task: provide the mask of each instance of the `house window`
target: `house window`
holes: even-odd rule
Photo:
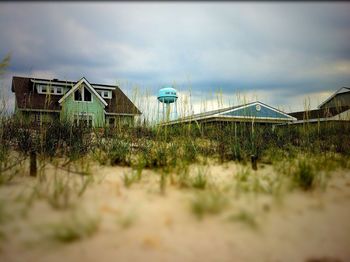
[[[109,120],[109,125],[110,127],[114,127],[115,125],[115,118],[114,117],[110,117]]]
[[[81,88],[76,90],[74,94],[74,100],[77,101],[81,101],[92,102],[92,96],[91,92],[85,87],[83,87]]]
[[[84,127],[88,127],[88,118],[84,116],[80,116],[79,122],[79,126]]]
[[[97,91],[100,96],[104,98],[111,99],[112,97],[112,93],[111,91],[99,90]]]
[[[77,101],[82,101],[82,94],[80,89],[77,89],[74,94],[74,100]]]
[[[59,94],[63,94],[63,90],[62,87],[57,87],[56,93]]]
[[[41,121],[41,114],[39,113],[34,113],[34,122],[39,125],[40,125]]]
[[[49,94],[58,95],[62,95],[64,90],[63,91],[63,87],[58,86],[42,85],[37,85],[37,89],[39,94]]]
[[[88,89],[84,88],[84,101],[90,101],[91,102],[92,101],[92,97],[91,93]]]
[[[86,127],[92,127],[93,125],[93,117],[92,115],[82,114],[74,114],[73,123],[75,126]]]
[[[110,91],[105,91],[104,94],[104,96],[102,97],[107,98],[112,98],[112,92]]]

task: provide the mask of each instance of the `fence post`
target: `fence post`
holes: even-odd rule
[[[37,164],[36,157],[37,159],[36,151],[32,149],[30,152],[30,176],[36,177],[37,173]]]
[[[251,160],[252,168],[253,170],[257,170],[257,155],[251,155]]]

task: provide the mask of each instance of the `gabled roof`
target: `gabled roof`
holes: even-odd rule
[[[287,120],[293,120],[294,117],[291,116],[285,113],[280,110],[270,106],[266,104],[259,101],[255,101],[257,102],[253,102],[243,105],[239,106],[224,112],[221,112],[218,114],[228,116],[242,117],[261,118],[266,118],[266,119],[270,118],[275,118]],[[253,110],[253,106],[257,106],[259,105],[260,107],[259,112],[257,108],[257,107]]]
[[[39,82],[46,83],[49,85],[63,85],[70,88],[78,83],[75,81],[66,81],[54,79],[53,80],[38,78],[31,78],[14,76],[12,80],[12,85],[11,90],[15,93],[17,106],[19,110],[36,110],[55,111],[60,112],[61,107],[58,101],[64,96],[62,95],[48,95],[38,94],[36,88],[34,88],[34,82]],[[90,85],[96,89],[104,89],[112,91],[112,99],[106,99],[107,106],[104,107],[107,114],[124,115],[124,114],[131,115],[142,114],[139,110],[132,102],[122,91],[118,86],[113,85],[95,84]]]
[[[221,109],[214,110],[196,114],[175,120],[168,122],[169,124],[195,121],[210,120],[216,119],[225,120],[235,119],[238,120],[263,120],[270,121],[277,120],[290,121],[297,119],[279,110],[270,106],[259,101],[255,101],[247,104],[237,106],[233,106]],[[249,110],[247,110],[248,114],[242,114],[242,110],[257,105],[259,105],[278,114],[284,117],[278,117],[280,118],[269,116],[257,116],[249,115]],[[240,113],[235,115],[234,112],[241,112],[241,116]]]
[[[350,88],[348,87],[342,87],[339,89],[332,95],[319,105],[318,108],[320,108],[335,97],[335,96],[339,94],[344,93],[350,92]]]
[[[78,89],[80,85],[84,83],[97,98],[101,101],[104,106],[106,106],[108,105],[105,100],[101,97],[91,85],[85,78],[86,77],[82,77],[65,95],[57,102],[60,103],[60,104],[76,90]]]

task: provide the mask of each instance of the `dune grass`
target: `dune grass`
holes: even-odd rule
[[[204,216],[208,214],[213,215],[218,214],[224,210],[228,205],[228,201],[227,197],[223,192],[216,190],[207,190],[209,191],[205,191],[197,192],[191,202],[191,209],[193,213],[198,219],[202,219]]]
[[[100,223],[100,218],[96,216],[89,215],[83,212],[76,211],[71,213],[65,217],[59,222],[50,224],[45,227],[48,233],[49,239],[63,243],[69,243],[91,237],[94,234],[98,231]]]

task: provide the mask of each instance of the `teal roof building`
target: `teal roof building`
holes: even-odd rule
[[[202,123],[215,122],[249,122],[270,124],[291,122],[296,120],[296,118],[287,114],[280,110],[258,101],[254,102],[236,106],[214,110],[193,115],[177,119],[177,120],[168,122],[165,124],[174,124],[194,122]]]

